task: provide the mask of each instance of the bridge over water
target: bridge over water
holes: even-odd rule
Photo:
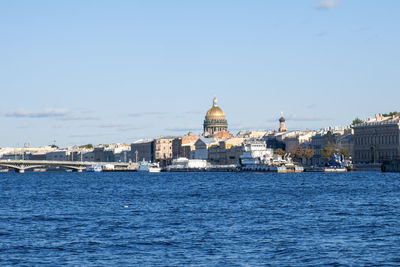
[[[21,173],[25,172],[25,170],[34,168],[57,167],[74,170],[78,172],[82,172],[86,167],[99,164],[109,164],[114,165],[115,168],[120,169],[126,169],[130,165],[129,163],[115,162],[99,162],[77,161],[58,161],[36,160],[0,160],[0,167],[5,167],[14,169],[18,172]]]

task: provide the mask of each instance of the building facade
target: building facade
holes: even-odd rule
[[[245,138],[236,137],[227,140],[221,141],[216,145],[209,147],[208,152],[208,159],[210,163],[217,165],[225,165],[238,164],[240,156],[243,152],[242,147]]]
[[[70,151],[66,150],[56,150],[58,151],[54,151],[46,153],[46,160],[49,161],[69,161],[70,159]]]
[[[354,132],[354,162],[367,164],[370,163],[382,163],[383,161],[399,159],[400,153],[400,148],[399,144],[400,140],[400,120],[398,117],[394,118],[384,118],[380,116],[376,116],[376,120],[372,120],[353,126]]]
[[[213,138],[206,138],[202,136],[200,136],[200,138],[196,141],[195,145],[195,149],[190,152],[190,159],[197,159],[204,160],[208,160],[208,151],[211,146],[218,145],[218,141],[217,141]]]
[[[181,158],[185,158],[189,159],[190,157],[190,152],[195,149],[195,143],[198,139],[200,137],[195,136],[193,133],[189,132],[188,134],[182,137],[178,137],[173,140],[172,143],[172,158],[175,159]]]
[[[132,161],[135,162],[139,162],[143,160],[145,161],[152,162],[154,161],[154,140],[152,139],[141,139],[131,144],[131,153]]]
[[[154,139],[154,161],[160,163],[160,166],[164,167],[171,164],[172,160],[172,142],[175,138],[176,137],[165,136]]]

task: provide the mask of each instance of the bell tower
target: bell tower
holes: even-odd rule
[[[280,132],[284,132],[288,131],[285,126],[285,118],[283,117],[283,113],[279,120],[280,126],[278,131]]]

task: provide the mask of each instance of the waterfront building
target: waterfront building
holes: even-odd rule
[[[94,162],[95,155],[94,154],[93,150],[87,149],[89,150],[81,151],[78,155],[78,162],[80,157],[81,162],[82,161],[87,161]]]
[[[213,138],[205,138],[204,136],[200,136],[198,140],[196,141],[195,145],[195,149],[190,152],[190,159],[197,159],[208,160],[208,151],[211,146],[218,145],[218,141],[217,141]]]
[[[376,114],[374,118],[369,118],[363,123],[357,124],[353,126],[354,132],[354,157],[353,159],[355,163],[381,163],[384,161],[398,159],[400,155],[400,119],[398,115],[396,116],[384,117],[380,114]]]
[[[73,161],[80,161],[81,159],[81,152],[83,151],[74,150],[70,152],[70,160]]]
[[[35,160],[45,160],[46,158],[46,153],[57,150],[57,148],[56,147],[48,146],[44,146],[42,147],[9,147],[1,148],[0,151],[0,158],[4,160],[5,159],[16,160],[14,159],[20,160],[18,159]]]
[[[268,148],[277,149],[287,150],[285,142],[285,139],[292,138],[297,138],[297,136],[301,133],[303,132],[299,131],[284,131],[280,132],[275,131],[271,132],[270,132],[263,136],[262,140],[264,140],[265,141]]]
[[[309,147],[311,144],[312,137],[316,135],[316,131],[304,131],[306,132],[300,131],[295,131],[294,130],[293,135],[287,137],[283,139],[283,143],[285,144],[286,151],[288,152],[292,152],[298,148],[299,147]]]
[[[103,153],[104,158],[104,162],[117,162],[116,157],[116,155],[113,150],[107,149],[108,150],[104,150]]]
[[[24,159],[25,155],[22,153],[23,154],[13,153],[6,153],[8,154],[3,154],[1,158],[3,160],[20,160]]]
[[[25,153],[24,159],[27,160],[46,160],[46,153],[27,153],[26,155]]]
[[[311,143],[311,147],[314,151],[314,153],[313,157],[311,161],[312,165],[320,166],[325,165],[328,161],[329,160],[321,156],[321,150],[325,147],[328,141],[332,143],[333,139],[330,134],[326,135],[325,133],[317,133],[316,135],[312,137]]]
[[[223,130],[224,131],[220,131],[212,135],[213,138],[217,140],[225,140],[233,137],[233,136],[230,132]]]
[[[163,136],[154,139],[154,161],[159,163],[161,167],[164,167],[171,164],[172,158],[172,141],[177,137],[169,136]]]
[[[279,138],[282,133],[277,133],[279,134],[273,133],[268,133],[261,138],[261,140],[265,141],[267,147],[269,148],[276,149],[280,149],[284,150],[286,149],[285,144],[282,140],[282,138]]]
[[[173,140],[172,143],[172,157],[173,159],[184,158],[190,158],[190,152],[195,149],[195,142],[200,138],[191,132],[188,133],[188,134],[182,137],[178,137]]]
[[[127,144],[123,144],[117,143],[116,144],[112,144],[104,145],[104,162],[128,162],[132,161],[131,148],[131,146]]]
[[[0,159],[21,160],[37,160],[60,161],[81,161],[114,162],[128,162],[131,160],[130,151],[130,145],[122,144],[108,144],[106,145],[99,145],[92,149],[88,148],[85,146],[74,146],[60,149],[53,147],[25,148],[14,148],[0,149]]]
[[[344,150],[348,152],[349,152],[351,158],[353,159],[354,157],[354,134],[352,133],[350,133],[339,137],[338,142],[338,146],[339,150]]]
[[[109,162],[132,162],[132,155],[130,150],[124,150],[118,153],[113,152],[114,156],[114,160],[112,161],[110,160]]]
[[[105,162],[105,148],[103,147],[95,147],[93,151],[94,155],[94,161],[99,162]]]
[[[218,165],[225,165],[236,164],[239,162],[239,158],[242,153],[242,145],[246,139],[238,137],[234,137],[229,139],[221,141],[216,145],[210,146],[208,152],[208,159],[210,163]]]
[[[314,155],[311,161],[313,165],[317,165],[321,166],[327,164],[329,159],[324,157],[321,152],[329,143],[337,152],[340,148],[340,141],[342,137],[346,135],[351,134],[352,131],[350,127],[346,126],[347,127],[341,127],[335,126],[337,127],[330,127],[319,130],[311,139],[311,147],[314,151]]]
[[[262,139],[265,135],[270,133],[264,130],[249,130],[244,133],[241,131],[235,136],[240,137],[241,137],[253,139]]]
[[[132,159],[130,151],[131,149],[130,145],[117,143],[115,144],[107,144],[96,146],[93,151],[94,155],[94,160],[97,162],[128,162]]]
[[[204,132],[203,135],[206,136],[214,135],[216,133],[222,131],[227,131],[228,129],[228,125],[226,117],[222,109],[218,106],[218,102],[216,96],[213,100],[213,104],[211,108],[207,111],[203,125]]]
[[[68,148],[69,154],[69,159],[67,160],[74,161],[91,161],[91,162],[95,161],[95,158],[94,149],[88,148],[84,146],[76,146]]]
[[[63,150],[58,150],[46,153],[46,160],[49,161],[70,161],[70,157],[71,151],[70,151],[66,149],[61,149]]]
[[[154,158],[154,139],[141,139],[136,141],[131,144],[131,153],[132,161],[135,162],[139,162],[143,160],[150,162],[153,162]]]

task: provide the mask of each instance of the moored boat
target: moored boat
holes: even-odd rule
[[[97,164],[95,165],[91,165],[86,167],[86,171],[89,172],[102,172],[103,168],[102,170],[102,166],[101,164]]]
[[[328,168],[324,168],[323,171],[326,172],[347,172],[347,169],[344,167],[326,167]]]
[[[144,171],[153,173],[160,172],[161,170],[158,163],[153,163],[145,161],[143,161],[139,163],[138,171]]]
[[[285,154],[283,157],[274,153],[273,149],[266,147],[265,141],[259,140],[247,140],[243,145],[243,152],[240,157],[238,168],[242,171],[274,172],[284,173],[289,172],[304,172],[304,167],[294,164],[289,154]]]

